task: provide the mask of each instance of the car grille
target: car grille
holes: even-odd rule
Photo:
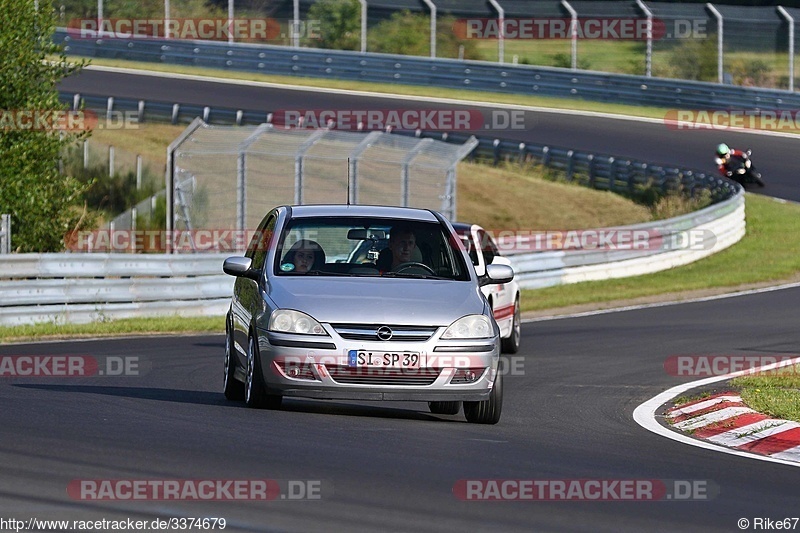
[[[345,324],[332,324],[332,326],[341,337],[349,340],[378,341],[383,340],[378,337],[377,332],[378,328],[383,327],[389,327],[392,331],[392,341],[416,341],[423,342],[428,340],[437,331],[438,327],[432,326],[385,325]]]
[[[339,365],[327,365],[327,369],[332,379],[338,383],[345,384],[380,385],[411,386],[422,386],[431,385],[437,378],[442,370],[435,368],[407,369],[397,369],[369,368],[361,367],[355,368]]]

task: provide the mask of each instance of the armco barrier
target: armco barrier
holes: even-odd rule
[[[276,75],[434,86],[438,88],[455,88],[504,93],[535,95],[671,108],[698,109],[753,109],[800,110],[800,95],[787,91],[734,86],[711,83],[545,67],[447,59],[434,59],[411,56],[244,44],[231,44],[208,41],[145,39],[79,38],[60,28],[53,38],[70,55],[216,68]]]
[[[102,319],[168,315],[223,315],[228,307],[234,281],[220,271],[225,254],[152,255],[144,254],[13,254],[5,258],[0,273],[0,325],[6,326],[39,322],[88,322]],[[715,235],[714,245],[700,250],[686,249],[669,249],[618,251],[555,251],[513,254],[509,256],[521,286],[525,288],[537,288],[564,283],[638,275],[667,269],[692,262],[728,247],[741,239],[745,232],[744,195],[741,191],[733,197],[694,213],[658,222],[624,227],[628,230],[641,229],[665,237],[683,232],[704,230]]]

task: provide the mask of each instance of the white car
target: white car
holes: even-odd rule
[[[515,353],[519,350],[521,325],[520,310],[520,289],[515,279],[508,283],[483,285],[481,289],[492,307],[495,320],[499,326],[501,338],[501,348],[504,353]],[[454,228],[461,238],[468,252],[478,276],[485,277],[487,264],[501,264],[510,266],[511,262],[507,258],[502,256],[495,242],[487,231],[479,225],[463,223],[452,223]]]

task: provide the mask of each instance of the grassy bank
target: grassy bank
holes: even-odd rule
[[[750,284],[786,280],[800,272],[800,256],[796,252],[800,247],[800,205],[780,202],[767,197],[748,194],[746,201],[747,234],[738,244],[712,256],[685,266],[649,275],[613,280],[594,281],[525,291],[522,300],[523,310],[527,311],[548,309],[586,304],[599,304],[622,300],[669,294],[679,300],[681,292],[723,288],[733,289]]]

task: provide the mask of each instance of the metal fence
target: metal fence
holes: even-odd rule
[[[255,228],[269,209],[281,204],[348,203],[409,206],[434,209],[454,220],[456,215],[456,164],[474,150],[478,142],[474,137],[465,138],[462,145],[377,131],[361,133],[323,129],[287,129],[266,123],[256,127],[212,126],[197,118],[168,149],[168,180],[174,209],[168,221],[168,230],[219,229],[243,230]]]
[[[11,254],[11,215],[3,214],[0,217],[0,254]]]
[[[418,36],[419,42],[430,42],[427,52],[430,57],[460,57],[456,52],[441,45],[448,40],[443,33],[459,37],[473,58],[504,63],[523,63],[546,66],[568,66],[609,72],[735,83],[743,85],[794,89],[795,22],[800,15],[800,8],[764,7],[693,3],[630,1],[543,0],[534,2],[517,0],[439,0],[423,2],[416,0],[362,0],[359,42],[354,48],[362,52],[377,51],[369,36],[381,31],[376,26],[401,10],[416,12],[433,19],[427,30]],[[249,6],[240,0],[231,3],[233,17],[237,17],[237,5],[245,9],[243,17],[273,17],[281,21],[291,35],[262,40],[267,44],[284,45],[296,48],[322,42],[307,32],[301,40],[298,31],[321,23],[310,18],[309,10],[316,0],[272,2],[269,7]],[[62,0],[61,23],[66,26],[77,17],[154,17],[162,14],[157,11],[144,13],[143,7],[134,10],[120,2],[105,1],[102,15],[73,0]],[[634,33],[630,37],[617,26],[596,38],[590,30],[610,20],[633,23]],[[475,22],[493,24],[494,31],[467,35],[458,29]],[[550,29],[532,33],[521,32],[524,22],[534,21]],[[436,24],[436,18],[449,17],[444,25]],[[84,31],[83,38],[99,35]]]

